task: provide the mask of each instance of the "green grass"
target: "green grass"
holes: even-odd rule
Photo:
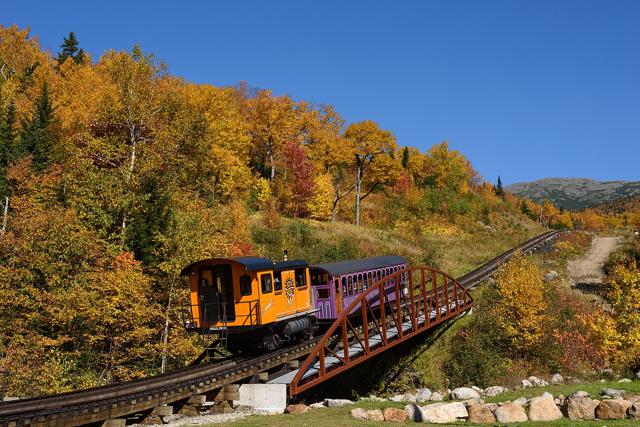
[[[290,414],[267,416],[253,416],[230,423],[234,426],[239,427],[250,426],[281,427],[295,427],[310,426],[317,427],[356,426],[390,426],[390,423],[363,421],[353,419],[350,414],[351,409],[358,407],[368,409],[383,409],[389,407],[404,408],[404,404],[392,402],[381,402],[362,400],[353,405],[349,405],[338,408],[327,408],[312,410],[305,414],[290,415]],[[562,394],[566,396],[574,391],[583,390],[589,392],[594,397],[599,396],[601,388],[609,388],[624,389],[630,394],[640,394],[640,381],[629,383],[621,383],[615,382],[549,386],[545,387],[538,387],[512,392],[508,392],[492,398],[485,399],[486,403],[513,400],[520,397],[533,397],[538,396],[547,391],[555,396]],[[628,420],[608,421],[575,421],[564,418],[555,422],[533,422],[517,423],[518,426],[596,426],[636,426],[640,425],[637,421]],[[473,424],[459,422],[451,425],[471,425]],[[420,424],[436,426],[444,424]]]

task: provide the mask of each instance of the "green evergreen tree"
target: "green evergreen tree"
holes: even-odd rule
[[[501,181],[501,177],[499,175],[495,191],[496,195],[501,196],[499,197],[504,197],[504,192],[503,185]]]
[[[72,58],[75,63],[82,63],[84,60],[84,53],[83,49],[78,49],[78,41],[74,33],[75,32],[70,32],[68,37],[63,38],[63,42],[60,46],[62,49],[57,58],[58,63],[61,64],[68,58]]]
[[[20,158],[32,153],[33,157],[32,165],[36,171],[41,172],[51,163],[58,136],[52,125],[55,120],[52,106],[48,90],[48,85],[44,82],[40,97],[37,99],[36,110],[31,120],[23,124],[22,138],[16,152],[16,157]]]
[[[402,165],[404,169],[408,169],[409,165],[409,159],[410,155],[408,147],[404,147],[402,155]]]

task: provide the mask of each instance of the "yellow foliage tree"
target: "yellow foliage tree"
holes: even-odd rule
[[[618,265],[613,270],[608,279],[609,288],[607,298],[611,304],[614,311],[615,323],[615,334],[618,345],[619,362],[623,367],[637,369],[640,365],[640,270],[634,264],[630,267],[623,265]]]
[[[326,221],[330,219],[332,215],[332,208],[333,206],[332,201],[334,189],[332,183],[332,177],[326,173],[316,175],[314,179],[315,189],[315,193],[308,203],[308,209],[310,218],[322,221]]]
[[[471,185],[478,175],[473,169],[469,161],[457,150],[449,150],[448,143],[444,140],[441,144],[437,144],[430,148],[428,152],[429,158],[425,163],[426,171],[426,175],[432,180],[436,187],[442,189],[446,188],[461,194],[465,194],[469,192]]]
[[[500,267],[495,277],[499,303],[496,307],[497,317],[500,326],[510,341],[514,350],[520,355],[530,354],[539,344],[544,335],[544,326],[546,319],[545,313],[547,305],[545,284],[540,269],[530,260],[518,253],[513,256],[509,261]]]

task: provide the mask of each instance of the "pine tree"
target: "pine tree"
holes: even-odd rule
[[[409,165],[409,159],[410,155],[408,147],[404,147],[402,155],[402,165],[405,170],[408,169]]]
[[[504,197],[504,191],[500,176],[498,176],[497,186],[496,187],[495,191],[496,195],[501,196],[499,197]]]
[[[19,158],[31,154],[33,155],[32,165],[36,171],[41,172],[48,166],[52,159],[57,137],[55,130],[51,128],[54,121],[53,108],[50,99],[48,89],[48,85],[44,82],[40,97],[37,101],[35,114],[30,121],[24,123],[21,141],[15,157]]]
[[[59,46],[63,49],[59,54],[57,60],[60,65],[68,58],[72,58],[75,63],[82,63],[84,60],[84,51],[78,48],[78,41],[75,36],[74,32],[70,32],[68,37],[63,38],[63,43]]]

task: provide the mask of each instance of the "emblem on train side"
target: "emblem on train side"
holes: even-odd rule
[[[294,282],[292,278],[288,278],[285,283],[285,292],[288,302],[289,306],[293,303],[294,289]]]

